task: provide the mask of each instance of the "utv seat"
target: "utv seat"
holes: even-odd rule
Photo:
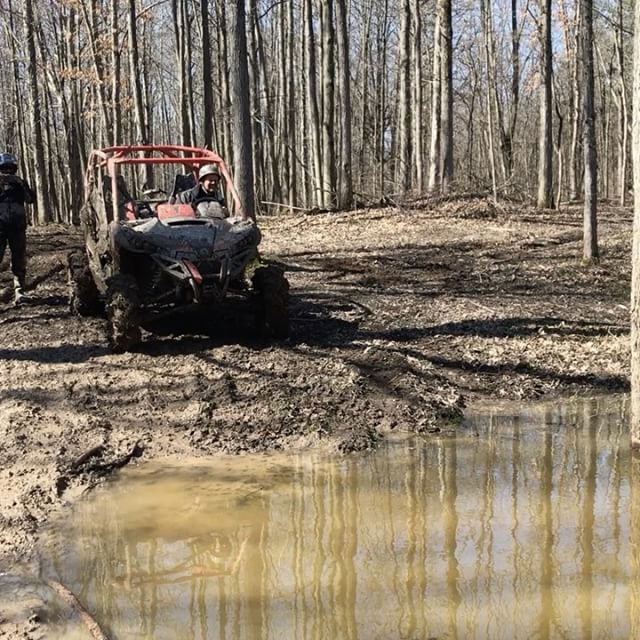
[[[177,174],[175,177],[172,189],[169,195],[170,201],[171,203],[178,194],[182,192],[190,189],[196,186],[197,182],[195,176],[190,172],[186,174]]]

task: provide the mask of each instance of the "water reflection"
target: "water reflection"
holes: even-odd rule
[[[640,550],[628,540],[640,536],[639,500],[631,501],[630,481],[640,482],[640,468],[630,462],[624,400],[602,399],[528,409],[515,417],[496,411],[479,414],[456,439],[435,441],[403,440],[369,456],[335,460],[313,457],[224,459],[180,469],[144,469],[128,473],[122,480],[83,505],[49,537],[45,572],[71,588],[115,638],[318,638],[638,638]]]

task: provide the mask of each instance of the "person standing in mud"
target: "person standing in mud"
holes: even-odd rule
[[[11,254],[11,267],[14,277],[14,304],[19,304],[25,300],[26,268],[26,229],[27,225],[25,204],[33,204],[35,200],[34,193],[26,181],[17,175],[18,163],[16,157],[9,153],[0,153],[0,263],[3,258],[8,243]]]

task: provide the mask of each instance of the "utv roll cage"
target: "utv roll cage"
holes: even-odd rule
[[[85,200],[89,199],[92,190],[95,189],[97,170],[106,168],[106,173],[110,179],[111,203],[105,210],[108,219],[102,221],[106,224],[114,220],[121,220],[128,217],[122,202],[132,200],[120,172],[120,165],[182,165],[186,171],[184,175],[176,175],[169,197],[173,197],[179,192],[196,184],[198,168],[206,164],[216,164],[219,168],[226,192],[232,200],[235,215],[243,220],[249,218],[243,206],[230,174],[222,158],[212,151],[194,147],[175,145],[130,145],[126,146],[115,146],[92,150],[89,157],[85,177]],[[111,209],[111,216],[107,213]]]

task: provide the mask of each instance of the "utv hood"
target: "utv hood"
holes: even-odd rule
[[[199,218],[162,221],[155,218],[143,221],[112,223],[113,240],[117,246],[131,252],[151,255],[155,254],[178,260],[199,261],[225,257],[247,249],[251,246],[257,247],[261,238],[259,230],[252,220],[207,219]]]

